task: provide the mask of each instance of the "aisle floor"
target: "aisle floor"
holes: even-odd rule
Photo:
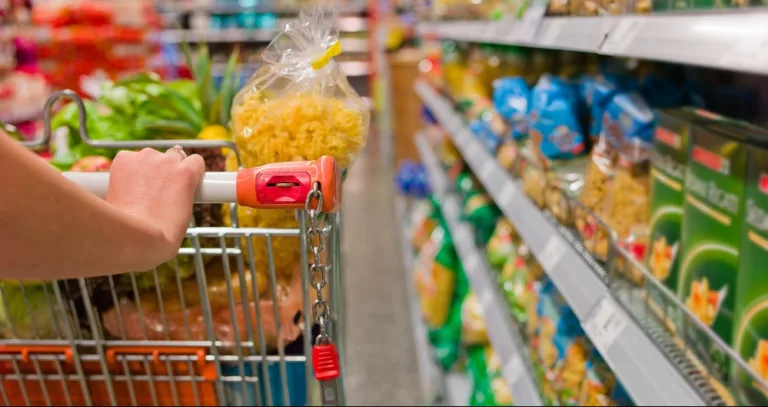
[[[346,345],[346,389],[348,405],[422,405],[424,400],[420,385],[413,331],[409,317],[407,288],[399,244],[399,220],[395,215],[391,167],[382,164],[375,140],[369,140],[369,146],[352,168],[344,185],[344,194],[342,235],[343,273],[345,296],[344,313]]]

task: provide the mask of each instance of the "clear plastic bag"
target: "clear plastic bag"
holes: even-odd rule
[[[233,138],[239,150],[243,167],[255,167],[269,163],[314,160],[326,155],[334,157],[343,170],[348,168],[364,146],[367,137],[370,114],[364,102],[351,86],[341,68],[333,59],[341,50],[336,22],[339,9],[335,7],[320,7],[301,12],[297,20],[286,25],[285,30],[276,36],[262,54],[263,64],[236,96],[232,107],[232,122]],[[238,212],[241,227],[298,228],[298,222],[293,210],[255,209],[239,207]],[[288,277],[296,268],[300,254],[299,239],[291,237],[275,237],[273,241],[273,251],[276,256],[275,264],[278,274]],[[264,239],[252,238],[259,272],[265,268],[265,250]],[[232,155],[227,161],[227,171],[237,170],[237,163]]]
[[[262,53],[263,65],[250,79],[245,87],[236,95],[232,110],[233,135],[245,167],[253,167],[276,162],[315,160],[324,155],[332,155],[342,168],[347,168],[365,145],[370,115],[364,102],[351,86],[340,66],[332,59],[341,52],[337,24],[338,7],[317,7],[308,12],[302,11],[295,22],[287,24],[285,30],[276,37]]]

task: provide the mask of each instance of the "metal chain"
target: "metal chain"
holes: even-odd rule
[[[305,204],[305,209],[309,222],[307,233],[308,245],[312,251],[312,262],[309,269],[310,275],[310,282],[312,287],[316,289],[317,297],[312,306],[312,312],[315,323],[320,327],[320,332],[315,341],[316,344],[329,344],[332,342],[328,331],[328,326],[330,311],[330,306],[323,296],[322,290],[328,284],[327,266],[322,263],[321,254],[325,248],[325,237],[320,222],[323,204],[323,194],[320,188],[321,184],[316,181],[307,197]],[[316,209],[311,207],[313,200],[317,202]]]

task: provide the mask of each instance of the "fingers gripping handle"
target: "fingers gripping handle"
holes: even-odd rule
[[[318,181],[324,194],[323,212],[331,213],[339,211],[341,204],[341,171],[332,157],[322,157],[314,161],[295,162],[271,164],[256,168],[242,169],[236,173],[232,172],[206,172],[201,179],[195,194],[195,203],[227,203],[236,202],[244,206],[256,208],[294,209],[304,209],[307,194],[311,191],[314,184]],[[102,199],[106,198],[109,184],[109,173],[100,173],[64,172],[64,176]]]

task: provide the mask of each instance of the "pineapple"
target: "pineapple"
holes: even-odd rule
[[[188,44],[183,43],[182,48],[186,61],[193,73],[194,78],[198,88],[199,102],[203,120],[203,127],[198,133],[197,138],[203,140],[231,140],[228,129],[232,104],[236,91],[236,75],[234,69],[239,53],[238,48],[232,53],[227,63],[220,88],[217,92],[214,88],[211,72],[212,63],[207,46],[201,44],[197,50],[195,62]],[[203,204],[194,206],[195,225],[204,227],[223,225],[221,205]],[[206,171],[225,171],[225,165],[227,151],[204,149],[185,149],[186,154],[199,154],[204,158],[206,165]],[[218,246],[218,241],[206,243]]]

